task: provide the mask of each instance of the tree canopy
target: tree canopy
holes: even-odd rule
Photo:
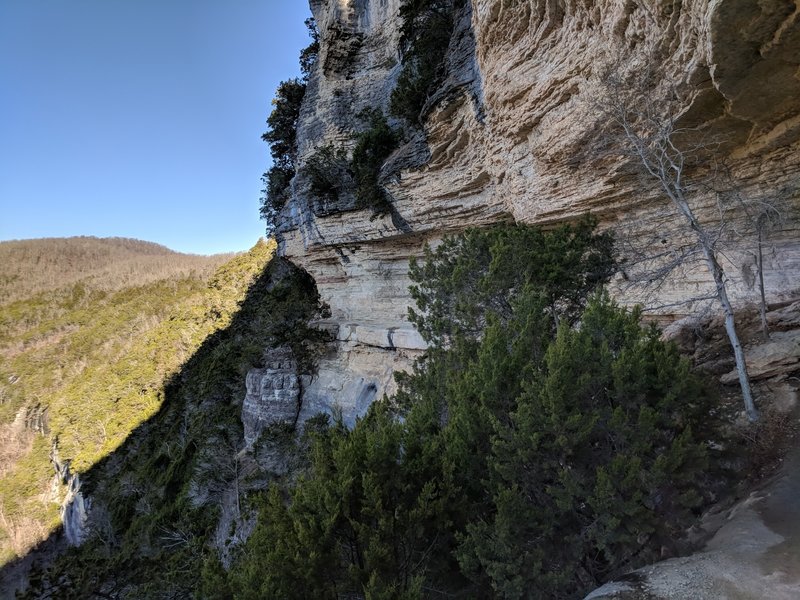
[[[501,225],[481,230],[473,229],[455,237],[446,238],[436,249],[426,248],[422,262],[411,260],[410,275],[413,282],[410,292],[418,307],[409,311],[410,320],[429,343],[440,346],[455,336],[477,337],[485,327],[488,316],[492,314],[497,318],[508,319],[513,312],[513,302],[522,292],[539,294],[555,318],[566,318],[571,324],[580,312],[589,292],[607,279],[614,269],[613,240],[610,235],[595,232],[595,221],[587,217],[575,225],[564,225],[549,231],[534,227]]]
[[[295,173],[297,124],[306,87],[305,82],[298,79],[291,79],[281,83],[277,89],[272,111],[267,121],[268,129],[262,136],[263,141],[269,142],[273,165],[261,178],[265,186],[261,203],[261,216],[268,222],[268,228],[272,228],[278,212],[289,199],[289,184]]]

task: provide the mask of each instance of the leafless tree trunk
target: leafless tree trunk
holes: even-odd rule
[[[757,264],[760,298],[760,316],[762,328],[762,333],[766,341],[770,339],[769,329],[766,314],[767,305],[766,300],[764,280],[763,271],[764,273],[763,260],[763,238],[764,230],[763,219],[759,218],[757,226],[758,235],[757,258]]]
[[[769,327],[766,316],[767,308],[766,293],[764,279],[764,258],[765,236],[767,232],[776,227],[781,226],[785,217],[784,206],[779,200],[762,204],[756,217],[752,218],[757,236],[756,260],[759,291],[760,295],[760,317],[763,337],[766,341],[770,339]],[[781,197],[788,195],[788,191],[782,190]]]
[[[598,106],[606,118],[607,131],[618,144],[612,144],[608,151],[631,156],[647,176],[656,182],[683,219],[697,243],[704,263],[714,282],[715,296],[723,311],[725,327],[734,355],[740,385],[748,418],[752,421],[759,419],[753,398],[743,350],[737,333],[733,308],[729,299],[724,270],[719,261],[716,245],[720,235],[710,230],[699,220],[691,201],[691,191],[687,179],[690,159],[696,154],[713,152],[711,145],[702,141],[686,148],[693,138],[703,139],[699,132],[679,128],[677,121],[680,114],[670,109],[674,98],[658,103],[651,97],[650,83],[647,78],[618,79],[613,73],[606,78],[605,97],[598,101]]]
[[[745,198],[735,184],[727,186],[729,188],[724,195],[735,197],[734,207],[743,218],[731,220],[740,221],[734,228],[734,238],[738,241],[745,239],[756,240],[754,258],[757,272],[751,284],[758,286],[759,298],[759,307],[762,335],[765,341],[770,340],[769,327],[766,316],[767,309],[766,288],[764,280],[764,258],[765,240],[767,233],[777,227],[782,226],[788,207],[786,203],[786,198],[792,195],[791,189],[786,187],[779,190],[774,190],[768,197],[752,198]],[[726,172],[725,179],[733,181],[733,177]]]

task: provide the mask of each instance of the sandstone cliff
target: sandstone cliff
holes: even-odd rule
[[[338,404],[350,421],[374,399],[393,388],[392,371],[407,367],[425,345],[408,322],[408,259],[449,232],[504,220],[546,224],[573,219],[589,211],[623,238],[679,243],[686,233],[655,185],[634,175],[624,159],[611,160],[586,152],[604,123],[596,102],[609,69],[654,70],[653,105],[680,89],[682,122],[700,128],[708,139],[721,140],[713,160],[723,163],[740,197],[779,203],[784,221],[766,234],[764,274],[769,301],[784,300],[795,295],[800,267],[797,214],[800,190],[800,6],[793,0],[557,0],[472,0],[459,9],[446,60],[446,79],[424,108],[424,131],[411,131],[406,143],[384,163],[381,180],[391,197],[395,214],[377,217],[346,202],[326,206],[313,196],[302,170],[303,161],[324,143],[349,145],[359,125],[354,114],[365,107],[385,107],[401,69],[399,0],[310,0],[321,35],[320,55],[310,78],[298,129],[299,174],[292,183],[292,198],[279,217],[279,253],[310,271],[333,313],[326,325],[338,338],[334,349],[322,360],[318,375],[303,389],[300,419]],[[663,314],[674,318],[699,308],[681,301],[703,295],[710,282],[705,269],[689,266],[674,274],[658,292]],[[754,241],[742,238],[725,251],[726,272],[738,305],[757,301],[758,290],[753,277]],[[712,220],[720,189],[706,172],[706,186],[694,199]],[[622,301],[634,302],[642,298],[620,279],[617,292]]]

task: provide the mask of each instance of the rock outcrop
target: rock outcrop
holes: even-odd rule
[[[250,370],[246,377],[246,394],[242,409],[245,444],[251,448],[266,427],[274,423],[294,423],[297,419],[300,407],[300,383],[297,364],[289,347],[280,346],[275,348],[268,348],[263,356],[264,367]]]
[[[368,210],[354,210],[352,203],[324,206],[311,192],[301,164],[322,143],[351,146],[359,109],[386,106],[401,68],[399,0],[311,0],[311,7],[321,32],[320,57],[310,78],[298,128],[300,171],[293,183],[293,197],[278,219],[279,252],[311,273],[333,314],[329,326],[339,339],[334,353],[322,362],[319,376],[303,391],[303,414],[339,403],[351,419],[363,409],[359,398],[376,397],[392,389],[392,370],[407,368],[424,345],[407,322],[409,259],[448,233],[505,220],[548,225],[592,213],[623,239],[654,239],[680,248],[687,232],[653,183],[636,176],[629,161],[586,153],[604,123],[596,102],[609,69],[653,70],[653,105],[678,89],[682,99],[680,123],[701,128],[708,140],[719,140],[714,160],[723,163],[737,197],[781,206],[782,220],[764,237],[764,278],[770,301],[790,298],[797,292],[800,270],[800,233],[795,213],[800,193],[800,7],[791,0],[698,0],[694,3],[665,0],[520,1],[474,0],[460,7],[446,60],[447,77],[424,109],[424,131],[416,131],[385,163],[381,178],[394,206],[393,214],[376,217]],[[701,265],[687,264],[660,287],[659,303],[667,317],[684,316],[698,307],[685,301],[706,295],[711,280]],[[756,301],[755,240],[741,238],[726,249],[724,266],[738,305]],[[697,210],[712,224],[722,189],[714,169],[695,170]],[[637,291],[619,280],[618,295],[624,303],[642,300]]]
[[[50,454],[51,463],[55,471],[54,479],[52,487],[55,493],[50,495],[55,499],[59,499],[58,489],[63,484],[65,488],[64,496],[60,500],[60,515],[63,528],[64,536],[69,546],[79,546],[87,539],[89,532],[89,519],[92,502],[83,492],[80,474],[71,472],[69,461],[62,461],[59,456],[57,445],[54,444]]]
[[[745,354],[751,380],[756,381],[777,377],[800,369],[800,330],[774,333],[769,341],[753,348]],[[738,380],[736,373],[732,372],[722,376],[721,383],[732,384]]]

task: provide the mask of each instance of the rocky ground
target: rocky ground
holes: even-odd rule
[[[701,552],[685,557],[670,559],[631,573],[621,581],[609,583],[587,596],[586,600],[616,599],[625,600],[694,600],[709,599],[756,600],[796,600],[800,595],[800,449],[796,449],[784,462],[778,474],[728,511],[709,515],[703,525],[707,527],[720,527]]]
[[[730,507],[719,506],[708,512],[696,529],[707,540],[697,552],[687,556],[666,560],[633,572],[594,591],[585,600],[617,599],[624,600],[694,600],[709,599],[756,600],[794,600],[800,597],[800,439],[797,435],[800,412],[798,401],[800,365],[800,302],[771,310],[767,316],[772,329],[769,340],[761,339],[756,317],[745,320],[742,327],[743,335],[748,341],[747,355],[755,390],[760,400],[763,424],[751,432],[751,451],[756,454],[751,476],[756,478],[771,470],[771,474],[742,494],[740,500]],[[671,332],[686,350],[698,341],[695,358],[705,369],[720,374],[722,384],[732,384],[724,344],[713,326],[686,328]]]

